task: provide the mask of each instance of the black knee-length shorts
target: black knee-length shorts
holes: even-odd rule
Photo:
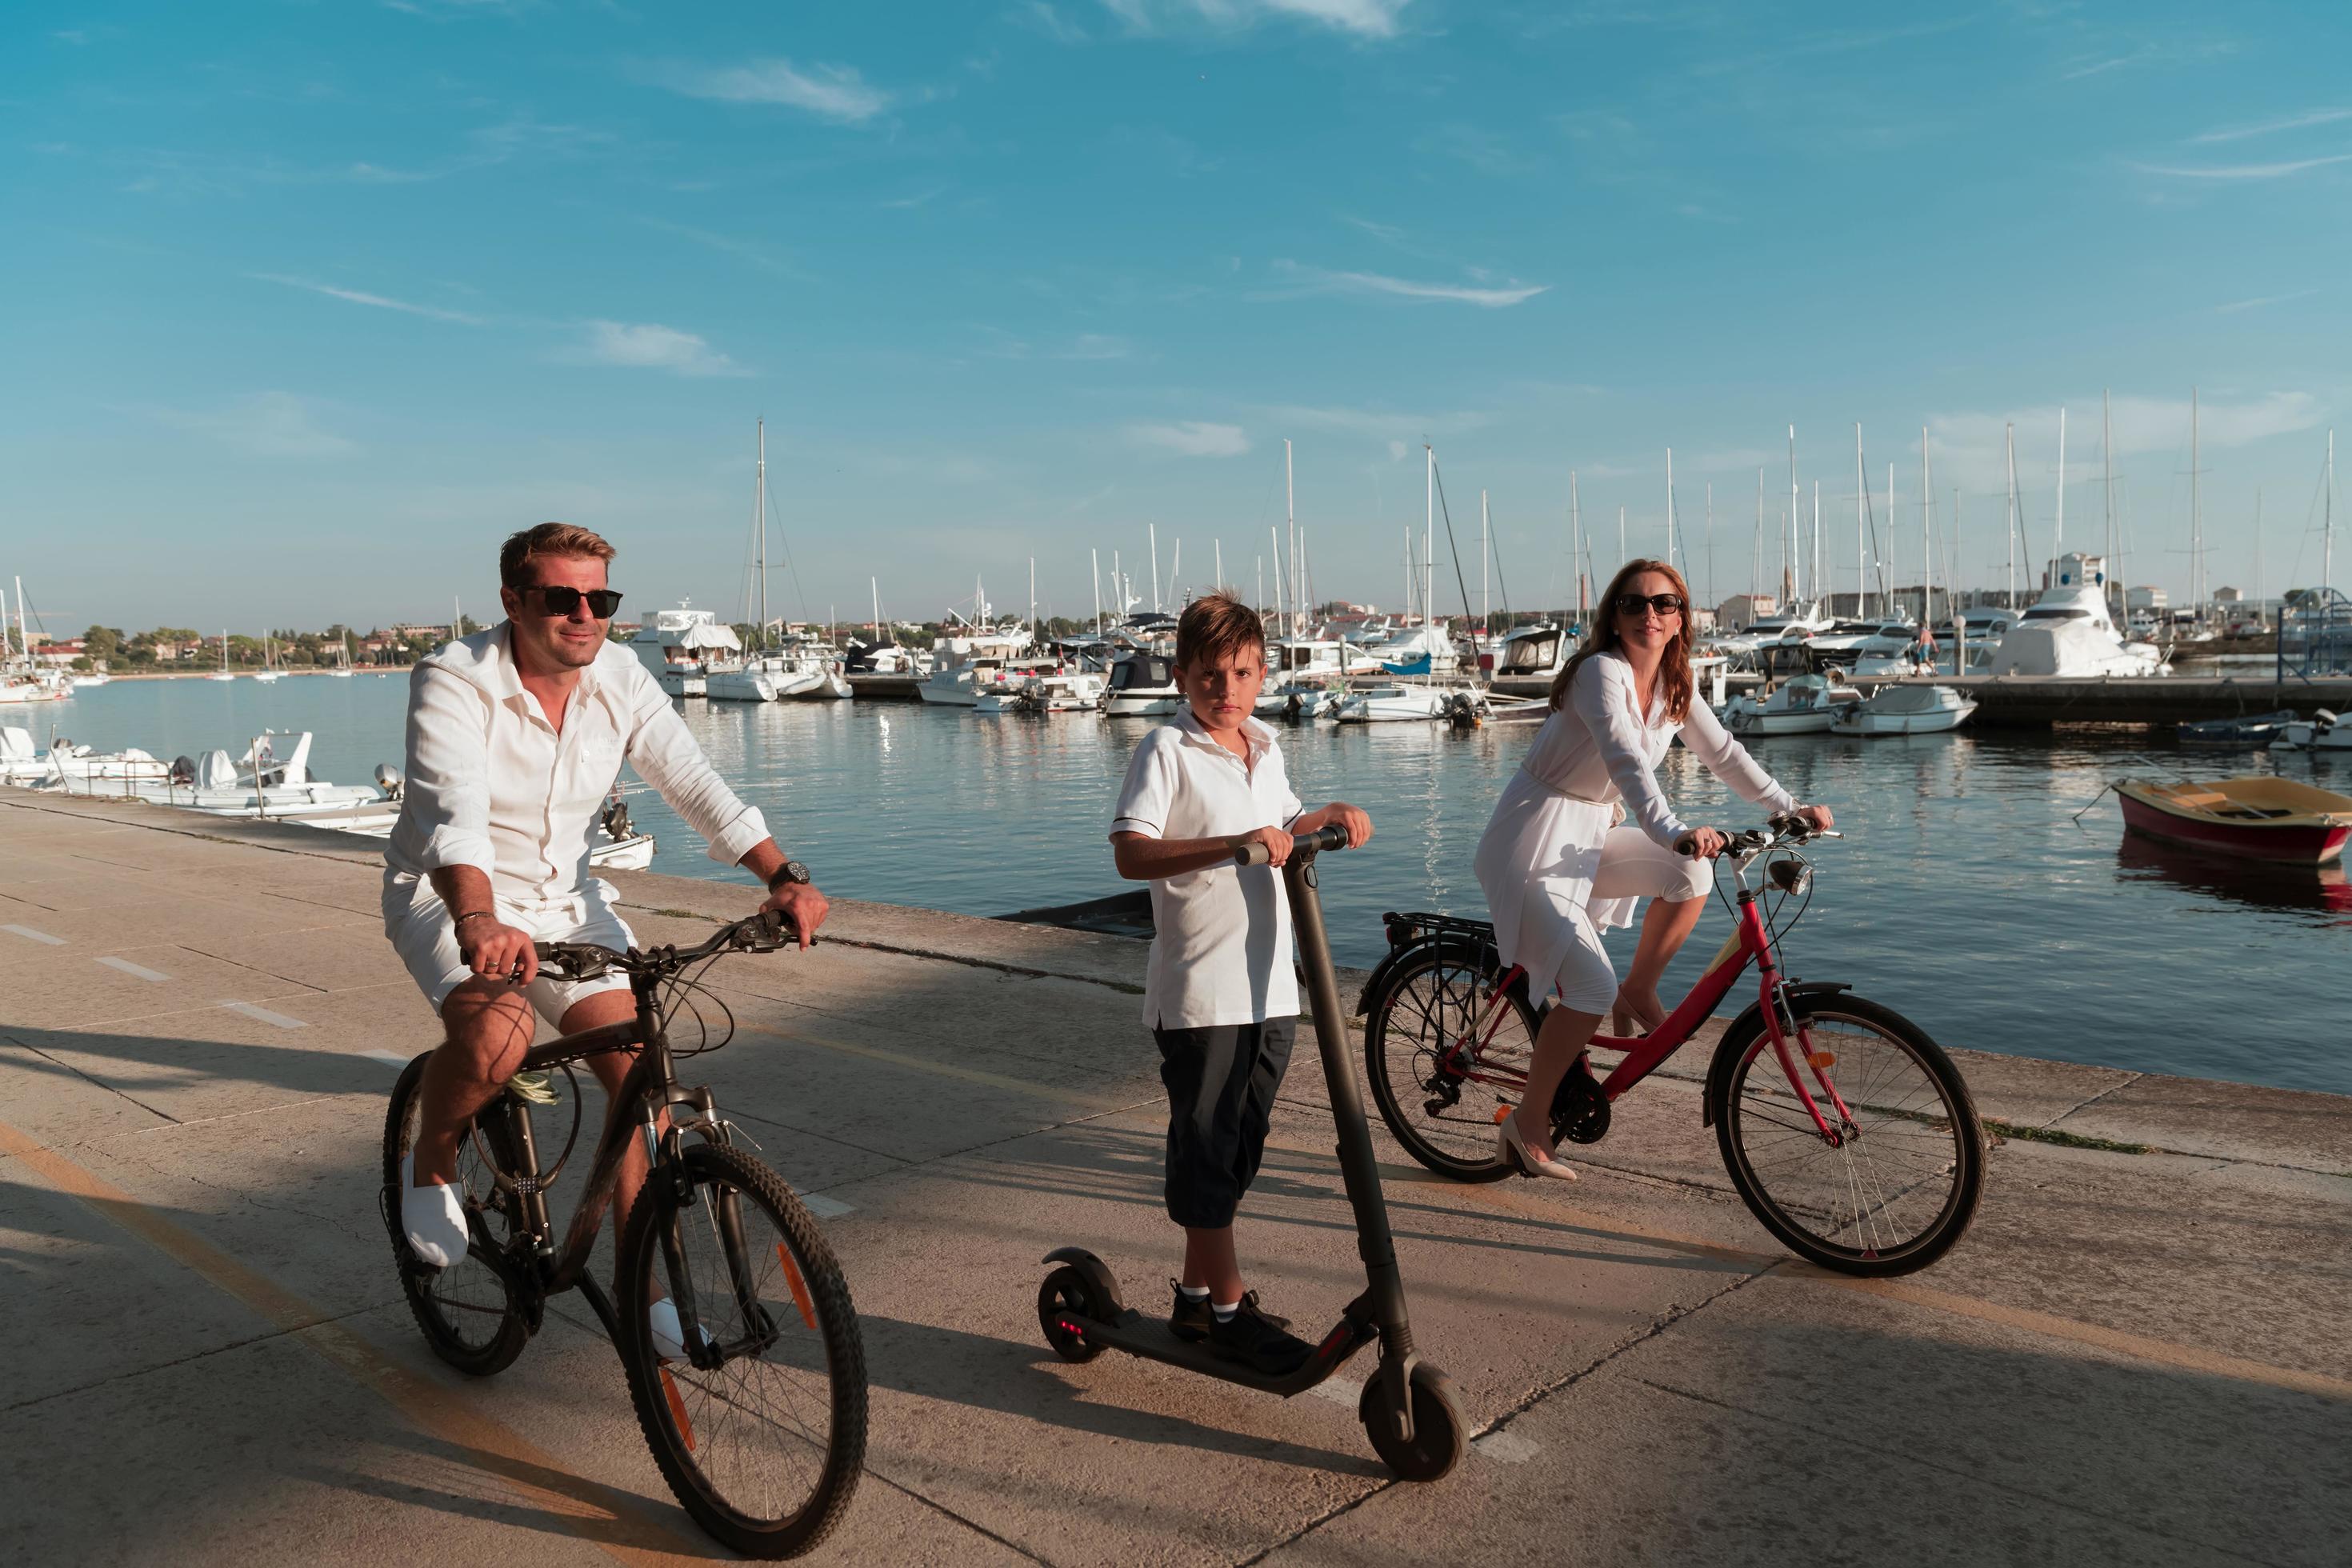
[[[1171,1103],[1164,1198],[1171,1219],[1188,1228],[1220,1228],[1230,1225],[1259,1167],[1276,1093],[1286,1072],[1296,1035],[1297,1019],[1286,1016],[1254,1024],[1152,1030],[1162,1058],[1161,1075]]]

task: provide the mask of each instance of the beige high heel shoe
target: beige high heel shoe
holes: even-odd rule
[[[1497,1126],[1497,1152],[1500,1158],[1523,1176],[1545,1177],[1573,1182],[1579,1179],[1576,1173],[1561,1160],[1534,1154],[1517,1130],[1515,1115],[1506,1115]]]

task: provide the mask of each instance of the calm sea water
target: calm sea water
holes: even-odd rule
[[[1756,752],[1799,796],[1832,805],[1849,837],[1821,847],[1816,900],[1785,945],[1794,973],[1849,981],[1952,1046],[2165,1072],[2352,1093],[2352,893],[2344,873],[2261,868],[2126,840],[2105,781],[2155,765],[2207,774],[2278,770],[2352,794],[2352,762],[2305,757],[2180,755],[2152,735],[2060,730],[2054,737],[1973,733],[1870,741],[1795,736],[1755,742]],[[894,703],[739,705],[684,703],[688,722],[718,765],[832,894],[987,915],[1118,892],[1106,836],[1118,783],[1150,721],[1002,717]],[[1322,884],[1334,946],[1343,963],[1376,962],[1384,909],[1485,913],[1470,862],[1492,804],[1533,734],[1533,726],[1499,726],[1464,735],[1420,726],[1323,727],[1283,731],[1292,779],[1307,803],[1349,799],[1375,817],[1375,842],[1328,862]],[[314,731],[313,772],[340,783],[366,783],[378,762],[400,763],[406,680],[363,675],[350,680],[293,676],[279,682],[127,681],[82,691],[36,721],[107,749],[135,743],[164,757],[217,746],[238,752],[262,728]],[[1685,818],[1746,826],[1756,816],[1678,748],[1664,763],[1664,783]],[[631,797],[634,816],[659,839],[656,869],[687,877],[729,876],[650,792]],[[1668,996],[1689,983],[1728,925],[1712,911],[1669,977]],[[1611,938],[1622,967],[1632,933]]]

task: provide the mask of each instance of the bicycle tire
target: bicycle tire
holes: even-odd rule
[[[1495,1119],[1482,1105],[1456,1118],[1430,1110],[1425,1095],[1440,1099],[1448,1088],[1459,1094],[1461,1079],[1441,1085],[1429,1033],[1448,1040],[1467,1034],[1499,973],[1490,949],[1465,942],[1438,942],[1399,962],[1368,1007],[1363,1049],[1373,1100],[1391,1132],[1415,1161],[1437,1174],[1470,1184],[1497,1181],[1513,1174],[1512,1166],[1493,1148]],[[1539,1021],[1520,990],[1506,996],[1527,1051],[1530,1053]],[[1453,1152],[1439,1146],[1425,1123],[1442,1124]],[[1524,1077],[1529,1063],[1523,1057],[1515,1068]],[[1516,1103],[1492,1094],[1496,1105]],[[1448,976],[1466,976],[1466,985]]]
[[[770,1560],[800,1555],[820,1544],[839,1523],[855,1493],[866,1444],[867,1387],[861,1337],[846,1282],[820,1230],[784,1180],[753,1155],[726,1145],[703,1142],[687,1146],[679,1155],[690,1190],[684,1203],[668,1173],[655,1171],[632,1210],[619,1257],[622,1353],[635,1409],[654,1458],[679,1503],[710,1536],[745,1556]],[[716,1296],[691,1257],[687,1261],[705,1332],[725,1346],[764,1331],[744,1309],[744,1292],[779,1332],[759,1350],[761,1358],[788,1338],[805,1355],[810,1329],[829,1384],[824,1447],[804,1498],[782,1512],[755,1511],[719,1478],[715,1437],[785,1425],[748,1371],[735,1370],[722,1386],[714,1381],[751,1359],[736,1356],[711,1373],[656,1354],[647,1316],[656,1268],[667,1270],[662,1237],[674,1224],[680,1251],[718,1257],[736,1299],[713,1310]],[[746,1201],[764,1211],[772,1238],[751,1243],[741,1210]],[[769,1250],[782,1264],[782,1275],[751,1275],[751,1262]],[[688,1203],[708,1223],[688,1227],[681,1222]],[[783,1292],[772,1313],[764,1298],[776,1289]],[[730,1212],[735,1235],[731,1245],[723,1238]]]
[[[1759,1222],[1791,1252],[1825,1268],[1860,1277],[1893,1277],[1927,1268],[1964,1236],[1980,1198],[1985,1164],[1983,1130],[1964,1081],[1945,1051],[1919,1027],[1891,1009],[1846,994],[1790,997],[1798,1026],[1809,1039],[1827,1022],[1859,1026],[1915,1067],[1940,1102],[1932,1109],[1916,1102],[1916,1090],[1873,1087],[1871,1068],[1854,1066],[1855,1047],[1829,1052],[1848,1059],[1839,1091],[1867,1126],[1833,1151],[1799,1113],[1760,1012],[1744,1013],[1720,1042],[1707,1080],[1708,1110],[1731,1183]],[[1797,1157],[1822,1159],[1822,1172],[1809,1191],[1796,1176],[1768,1176],[1757,1159],[1766,1126],[1780,1129],[1776,1140],[1793,1151],[1776,1168]],[[1933,1214],[1908,1234],[1896,1237],[1894,1204],[1910,1198],[1949,1172]],[[1898,1188],[1881,1168],[1899,1158],[1915,1161],[1920,1178]],[[1748,1077],[1760,1064],[1767,1074],[1754,1094],[1744,1091]],[[1900,1153],[1880,1162],[1871,1151],[1890,1140]],[[1949,1165],[1936,1166],[1948,1140]]]
[[[396,1080],[388,1103],[383,1152],[383,1184],[380,1206],[389,1232],[396,1269],[412,1313],[435,1355],[456,1369],[476,1377],[491,1376],[514,1363],[532,1335],[530,1319],[505,1279],[481,1258],[478,1237],[470,1247],[467,1258],[438,1271],[420,1262],[408,1244],[400,1217],[401,1163],[414,1140],[417,1094],[429,1050],[410,1062]],[[511,1236],[518,1223],[511,1199],[499,1194],[482,1164],[469,1128],[461,1131],[457,1177],[469,1210],[479,1210],[487,1227]],[[485,1128],[495,1146],[504,1144],[503,1128]]]

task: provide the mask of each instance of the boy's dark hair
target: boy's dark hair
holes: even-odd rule
[[[1222,589],[1192,601],[1183,610],[1177,629],[1175,659],[1179,667],[1191,668],[1198,661],[1221,661],[1247,647],[1255,647],[1263,662],[1265,638],[1264,624],[1258,613]]]
[[[520,592],[534,585],[529,565],[532,558],[541,555],[599,559],[609,563],[616,554],[614,548],[595,532],[573,524],[549,521],[518,531],[508,538],[501,548],[499,563],[502,586]]]

